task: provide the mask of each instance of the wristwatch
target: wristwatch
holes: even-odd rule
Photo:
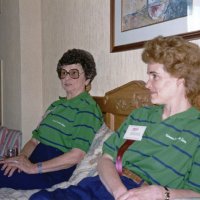
[[[164,200],[170,200],[170,192],[168,188],[166,187],[164,187],[165,191],[164,196],[165,194]]]

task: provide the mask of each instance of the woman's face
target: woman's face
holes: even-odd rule
[[[146,89],[147,87],[150,91],[151,101],[153,104],[163,104],[165,105],[173,103],[177,101],[177,98],[183,94],[183,84],[182,86],[183,81],[170,75],[169,73],[164,70],[164,64],[154,63],[152,64],[148,64],[147,71],[148,76],[149,76],[148,80],[146,84]]]
[[[64,72],[66,75],[65,77],[61,79],[61,83],[63,88],[66,92],[67,96],[67,98],[72,98],[76,96],[85,91],[85,86],[88,85],[88,84],[90,80],[86,80],[85,75],[85,74],[81,65],[79,64],[73,64],[69,65],[64,65],[62,68]],[[79,77],[75,79],[71,77],[70,76],[70,75],[65,73],[65,72],[69,72],[70,70],[74,71],[72,69],[78,70],[79,76]],[[65,70],[67,71],[64,71]]]

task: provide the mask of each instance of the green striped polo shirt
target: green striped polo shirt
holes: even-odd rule
[[[99,107],[93,99],[87,92],[84,92],[79,95],[73,98],[68,100],[65,98],[61,98],[50,105],[45,114],[45,115],[37,128],[33,131],[33,135],[32,137],[38,139],[41,143],[57,148],[63,152],[67,152],[74,148],[78,148],[86,152],[87,152],[89,148],[96,133],[103,123],[103,117],[101,111]]]
[[[166,186],[173,188],[191,189],[200,193],[200,113],[197,109],[193,107],[184,112],[176,114],[162,121],[163,106],[150,106],[138,109],[132,112],[131,114],[118,130],[118,131],[110,136],[105,142],[103,148],[103,152],[111,155],[116,160],[117,151],[124,142],[123,137],[129,125],[134,125],[145,126],[147,127],[141,141],[137,141],[132,144],[124,154],[122,164],[123,162],[123,167],[127,168],[137,174],[149,183],[159,185]]]

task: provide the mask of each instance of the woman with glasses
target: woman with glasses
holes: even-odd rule
[[[99,107],[86,90],[96,75],[96,66],[92,55],[87,51],[79,49],[72,49],[65,52],[57,64],[57,72],[62,86],[66,93],[66,97],[61,98],[50,105],[37,128],[33,131],[31,139],[26,143],[19,156],[11,158],[5,159],[1,161],[0,180],[0,187],[8,187],[16,189],[30,189],[47,188],[53,185],[69,179],[75,169],[77,164],[81,161],[88,150],[96,133],[103,123],[103,118]]]
[[[165,37],[159,36],[150,41],[145,44],[142,56],[143,61],[147,64],[147,70],[148,80],[145,87],[149,89],[151,102],[156,105],[147,106],[134,110],[118,130],[107,139],[104,143],[102,156],[99,160],[98,167],[98,176],[84,178],[78,185],[52,191],[42,190],[31,197],[30,200],[45,200],[49,199],[82,200],[170,200],[190,198],[196,198],[200,200],[200,112],[196,107],[200,92],[200,49],[198,45],[189,42],[178,36]]]

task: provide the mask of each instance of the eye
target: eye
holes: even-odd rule
[[[151,76],[152,79],[154,80],[158,80],[159,77],[156,73],[152,73]]]
[[[64,70],[61,70],[61,75],[66,75],[68,73]]]
[[[70,73],[70,77],[75,79],[79,78],[79,71],[76,69],[72,69],[68,72]]]
[[[71,72],[71,75],[75,75],[79,73],[78,72],[77,70],[71,70],[70,74]]]
[[[153,79],[156,79],[157,77],[157,75],[156,74],[152,74]]]

